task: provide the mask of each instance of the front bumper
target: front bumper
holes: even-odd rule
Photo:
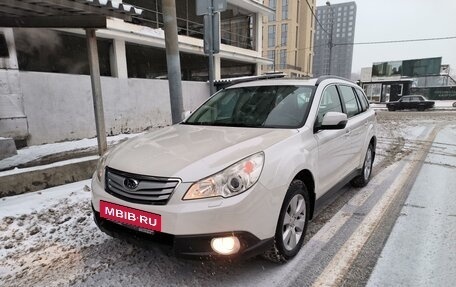
[[[271,248],[273,244],[273,238],[261,240],[249,232],[241,231],[226,232],[210,234],[190,235],[184,235],[178,236],[160,232],[155,232],[151,234],[143,232],[117,224],[108,220],[101,218],[99,213],[92,207],[94,214],[94,220],[98,227],[105,233],[113,237],[121,239],[144,248],[149,248],[152,246],[157,246],[165,250],[172,251],[177,256],[187,258],[249,258],[260,254]],[[223,237],[225,236],[236,236],[239,240],[241,245],[239,253],[231,255],[220,255],[212,250],[211,245],[211,240],[216,237]]]
[[[92,204],[96,212],[100,212],[100,201],[121,205],[143,211],[160,215],[162,219],[161,232],[174,235],[188,235],[221,233],[236,230],[249,232],[261,240],[274,237],[282,199],[280,193],[267,188],[259,182],[249,190],[239,195],[224,199],[218,197],[193,200],[181,200],[192,183],[180,183],[175,189],[166,205],[149,205],[129,202],[113,196],[105,191],[103,186],[94,175],[92,182]]]
[[[210,243],[214,237],[223,237],[229,235],[236,235],[241,243],[241,248],[236,255],[222,257],[236,257],[240,255],[246,257],[260,253],[272,245],[277,222],[281,199],[281,194],[274,190],[267,188],[259,182],[249,190],[239,195],[228,198],[213,198],[194,200],[181,200],[192,183],[179,183],[166,205],[149,205],[129,202],[116,197],[106,192],[100,181],[94,176],[92,180],[92,206],[94,210],[95,220],[100,229],[111,236],[125,239],[138,245],[153,242],[169,247],[179,256],[218,256],[212,249]],[[100,200],[147,212],[156,214],[161,216],[161,231],[150,234],[117,224],[100,217]]]

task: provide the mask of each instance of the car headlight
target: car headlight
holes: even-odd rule
[[[105,153],[99,160],[97,164],[96,170],[97,180],[98,178],[99,182],[102,182],[103,177],[105,170],[106,165],[106,161],[108,154],[109,153]]]
[[[226,198],[239,194],[247,190],[257,182],[260,176],[264,162],[264,153],[260,152],[244,159],[234,164],[218,173],[203,179],[193,184],[186,193],[183,198],[183,200],[199,199],[204,198],[220,196]]]

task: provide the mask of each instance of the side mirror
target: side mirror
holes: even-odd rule
[[[348,119],[346,114],[338,112],[329,112],[324,115],[321,126],[317,129],[322,130],[336,130],[343,129],[346,127],[347,121]]]

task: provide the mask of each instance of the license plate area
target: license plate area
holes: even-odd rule
[[[161,215],[144,211],[137,209],[125,206],[104,201],[100,201],[100,217],[128,227],[132,227],[137,230],[149,233],[153,233],[155,231],[161,232]]]

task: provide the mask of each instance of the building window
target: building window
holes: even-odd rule
[[[295,43],[295,47],[297,50],[298,46],[299,36],[299,32],[298,27],[296,27],[296,32]],[[320,36],[316,36],[319,38],[320,38]]]
[[[350,16],[349,19],[350,21],[353,20],[353,16]]]
[[[268,47],[271,48],[275,47],[275,41],[276,29],[275,25],[270,25],[268,28]]]
[[[268,60],[269,59],[274,63],[271,65],[268,66],[272,69],[274,67],[275,63],[275,50],[269,50],[267,53]]]
[[[282,24],[281,27],[281,46],[286,46],[287,42],[287,36],[288,28],[288,24]]]
[[[21,71],[49,72],[56,73],[90,75],[89,62],[87,56],[87,44],[84,36],[46,29],[41,29],[38,33],[37,29],[15,29],[14,33],[19,69]],[[110,49],[112,45],[112,40],[99,38],[97,40],[99,63],[99,67],[101,76],[111,76],[110,57]]]
[[[270,0],[269,3],[269,8],[274,9],[272,10],[276,10],[276,0]],[[268,20],[271,21],[275,21],[276,19],[276,13],[272,14],[274,15],[269,15]]]
[[[0,32],[0,58],[7,58],[9,57],[9,53],[8,46],[4,33]]]
[[[311,61],[312,57],[311,54],[308,54],[307,70],[307,73],[310,74],[311,70]]]
[[[348,37],[351,37],[353,35],[350,31],[348,34]]]
[[[282,0],[282,19],[288,19],[288,0]]]
[[[286,67],[286,60],[287,62],[286,55],[286,49],[282,49],[281,51],[280,49],[280,67],[281,69],[285,69]]]
[[[299,0],[297,2],[297,12],[296,17],[296,21],[299,25],[299,16],[300,4]],[[313,26],[311,22],[311,27]],[[312,21],[313,23],[313,19],[312,17]]]
[[[312,31],[310,33],[310,47],[313,47],[313,43],[314,35]]]

